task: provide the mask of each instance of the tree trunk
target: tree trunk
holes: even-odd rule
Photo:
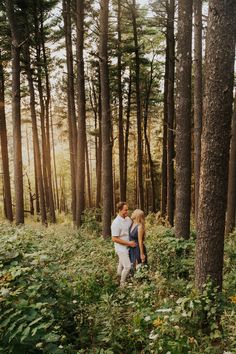
[[[86,171],[87,183],[87,187],[88,203],[88,207],[91,208],[92,206],[92,200],[91,189],[90,170],[89,157],[88,142],[86,138],[85,154],[86,156]]]
[[[235,47],[236,17],[236,1],[209,0],[209,9],[206,46],[206,56],[205,95],[202,140],[201,163],[201,171],[199,201],[198,222],[198,235],[196,249],[196,286],[201,289],[203,285],[210,278],[214,285],[218,286],[220,292],[222,288],[222,278],[224,246],[225,217],[227,198],[227,186],[229,155],[232,110],[233,92]]]
[[[151,63],[150,76],[150,78],[148,84],[147,90],[145,107],[144,118],[144,133],[146,146],[147,152],[148,161],[150,168],[151,189],[152,189],[151,193],[152,199],[152,203],[151,212],[156,212],[156,197],[155,182],[154,169],[154,165],[151,154],[150,142],[149,141],[147,132],[148,116],[149,103],[151,90],[152,85],[153,81],[153,65],[154,57]],[[147,207],[147,212],[149,211],[148,208],[148,204]],[[147,199],[148,201],[148,196]]]
[[[29,196],[30,200],[30,214],[33,215],[34,215],[34,197],[32,191],[31,185],[29,177],[27,173],[25,173],[28,183]]]
[[[67,91],[68,113],[69,142],[70,158],[71,184],[71,190],[72,200],[71,205],[73,221],[75,224],[76,220],[76,176],[77,154],[77,135],[76,118],[75,103],[74,80],[73,57],[72,43],[71,30],[71,0],[63,0],[63,11],[64,25],[66,48],[67,70]]]
[[[54,135],[53,122],[52,115],[51,104],[50,106],[50,122],[51,132],[52,146],[53,162],[54,178],[55,182],[54,181],[53,186],[53,190],[55,191],[55,195],[54,199],[55,201],[55,205],[56,209],[59,209],[59,194],[58,187],[57,174],[56,161],[55,146]],[[55,185],[54,187],[54,183],[55,183]]]
[[[162,151],[161,184],[161,214],[163,217],[166,216],[167,208],[167,132],[168,110],[167,100],[168,94],[168,88],[169,66],[169,47],[168,24],[168,19],[167,17],[166,39],[166,45],[165,66],[164,89],[164,107],[163,128]],[[167,14],[168,12],[168,0],[166,0],[166,4]]]
[[[49,125],[50,114],[49,110],[51,97],[50,90],[49,78],[48,69],[48,61],[46,53],[45,42],[45,34],[43,21],[42,8],[41,11],[41,16],[40,21],[41,29],[41,40],[43,59],[44,70],[45,76],[46,90],[45,109],[46,131],[46,165],[48,182],[49,204],[50,221],[55,224],[56,220],[55,209],[53,195],[52,180],[51,157],[50,134],[50,123]]]
[[[202,0],[194,0],[194,188],[195,186],[194,194],[195,224],[197,224],[198,207],[199,191],[200,170],[201,148],[201,141],[202,119],[202,102],[203,98],[202,85]]]
[[[174,224],[175,195],[174,194],[174,158],[175,154],[174,147],[174,117],[175,113],[174,102],[174,91],[175,69],[175,45],[174,26],[175,4],[175,0],[170,0],[168,7],[168,22],[167,26],[168,48],[168,78],[167,101],[167,218],[170,225],[173,226]]]
[[[131,10],[132,14],[133,32],[134,36],[135,54],[135,77],[136,89],[137,121],[137,148],[138,154],[137,158],[138,168],[138,177],[137,175],[138,181],[138,205],[143,211],[144,207],[144,201],[143,178],[143,155],[142,157],[143,152],[142,131],[142,122],[141,109],[140,86],[140,68],[139,51],[139,47],[136,21],[137,17],[136,4],[136,0],[133,0]]]
[[[35,95],[30,60],[30,56],[29,45],[27,42],[24,47],[25,63],[26,67],[26,71],[29,88],[30,98],[30,106],[32,123],[33,141],[34,150],[35,158],[35,162],[37,173],[37,181],[39,196],[41,216],[42,225],[47,223],[47,221],[44,194],[43,177],[42,173],[41,160],[41,156],[39,143],[37,123],[37,119],[35,105]]]
[[[24,210],[23,187],[22,158],[21,130],[21,108],[20,85],[20,42],[18,37],[19,31],[17,27],[17,24],[14,11],[13,2],[8,0],[6,2],[6,9],[11,31],[12,47],[12,110],[13,132],[13,139],[14,161],[14,172],[15,194],[15,210],[16,214],[15,216],[16,224],[20,224],[24,223]]]
[[[96,194],[96,206],[97,208],[101,207],[101,193],[102,173],[102,117],[101,98],[101,85],[100,72],[99,74],[99,83],[98,112],[98,139],[97,143],[98,143],[97,147],[97,151],[96,170],[97,183]],[[94,93],[95,96],[95,87],[93,91]]]
[[[110,237],[111,213],[113,206],[113,202],[112,193],[113,189],[112,176],[112,152],[111,129],[110,95],[109,80],[108,57],[108,50],[107,46],[108,42],[108,24],[109,0],[101,0],[100,17],[100,30],[99,53],[100,78],[101,86],[101,96],[102,118],[102,194],[103,204],[102,227],[103,238]]]
[[[229,168],[228,187],[227,208],[226,226],[225,233],[227,235],[231,232],[232,232],[235,226],[236,201],[236,96],[235,94],[234,105],[234,111],[232,121],[232,131],[231,142],[230,155]]]
[[[37,173],[36,164],[35,151],[34,153],[34,166],[35,182],[35,192],[36,208],[36,212],[38,216],[40,212],[39,196],[38,185],[37,180],[38,182]]]
[[[8,146],[5,111],[5,98],[4,71],[3,67],[1,51],[0,52],[0,129],[1,151],[2,160],[3,176],[3,180],[4,196],[5,204],[6,218],[11,222],[13,221],[12,200],[11,194],[10,177],[9,169]]]
[[[176,207],[175,232],[177,237],[189,238],[190,228],[191,191],[191,53],[192,31],[192,0],[179,0],[178,17],[178,34],[177,57],[177,71],[176,78],[177,82],[176,127]]]
[[[132,76],[131,69],[130,67],[129,82],[128,93],[127,97],[127,101],[126,120],[125,136],[124,155],[124,184],[125,188],[124,195],[124,199],[126,202],[127,196],[127,182],[128,162],[128,146],[129,140],[130,120],[131,102],[131,98],[132,80]]]
[[[48,211],[49,208],[49,192],[47,172],[47,168],[46,163],[47,159],[46,144],[45,121],[45,108],[43,96],[42,73],[42,69],[41,46],[40,42],[39,23],[39,17],[38,19],[39,7],[38,0],[35,0],[34,5],[34,10],[35,32],[35,38],[36,54],[37,76],[38,91],[39,95],[40,109],[40,123],[41,133],[42,155],[42,162],[43,178],[45,197],[46,207]]]
[[[117,65],[118,87],[118,95],[119,103],[118,108],[119,136],[119,173],[120,181],[119,179],[120,193],[120,199],[121,201],[125,201],[125,196],[124,173],[124,144],[123,121],[123,108],[122,85],[122,78],[121,49],[121,0],[118,0],[117,26],[118,42],[117,46],[118,44],[117,51],[118,51],[117,58]]]
[[[77,147],[77,161],[76,184],[76,226],[79,227],[82,222],[82,214],[85,208],[85,156],[86,134],[86,126],[85,89],[84,66],[83,52],[84,42],[84,0],[77,0],[77,17],[76,21],[77,31],[76,56],[77,60],[77,80],[78,100],[77,98],[78,106],[78,124]]]

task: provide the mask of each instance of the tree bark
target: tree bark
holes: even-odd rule
[[[46,167],[47,159],[46,144],[45,121],[45,108],[43,96],[42,72],[42,68],[41,47],[40,39],[39,22],[39,17],[42,15],[39,15],[39,1],[35,0],[34,5],[34,10],[35,32],[35,39],[36,55],[37,77],[37,83],[39,96],[40,108],[40,123],[41,133],[42,155],[42,163],[43,179],[45,195],[46,208],[49,209],[49,189],[48,185],[47,166]]]
[[[106,238],[110,236],[111,214],[113,207],[113,199],[112,195],[113,191],[112,174],[112,152],[111,129],[110,95],[109,80],[108,57],[108,50],[107,46],[108,42],[108,24],[109,0],[101,0],[100,17],[100,30],[99,53],[100,78],[101,86],[101,96],[102,118],[102,194],[103,204],[102,227],[103,238]]]
[[[143,177],[143,152],[142,129],[142,120],[141,109],[140,86],[140,69],[139,48],[136,18],[137,20],[136,0],[133,0],[131,9],[133,29],[134,40],[135,52],[135,73],[136,95],[136,101],[137,109],[136,113],[137,117],[137,148],[138,154],[137,159],[138,169],[137,167],[138,177],[137,175],[138,183],[138,205],[143,211],[144,207],[144,200]]]
[[[126,121],[125,136],[124,155],[124,183],[125,189],[124,193],[124,197],[125,201],[127,197],[127,186],[128,162],[128,146],[129,140],[130,122],[131,102],[131,97],[132,91],[131,93],[132,87],[132,74],[131,69],[130,67],[129,79],[129,83],[127,99]]]
[[[41,11],[40,23],[41,27],[40,26],[41,32],[41,43],[42,47],[43,61],[45,77],[46,89],[45,110],[46,132],[46,165],[48,182],[49,204],[50,221],[53,223],[57,222],[56,221],[55,208],[53,196],[52,180],[51,157],[50,131],[50,126],[49,122],[50,118],[50,109],[49,111],[51,96],[49,79],[48,66],[48,61],[46,53],[45,42],[45,35],[43,19],[42,9],[40,9]]]
[[[228,186],[227,207],[227,212],[226,223],[225,234],[227,235],[231,232],[232,232],[235,226],[236,201],[236,97],[235,95],[234,104],[234,111],[232,121],[232,130],[231,143],[230,154],[229,169]]]
[[[31,67],[30,60],[31,62],[30,56],[29,45],[27,42],[24,47],[24,51],[27,77],[29,87],[30,99],[30,106],[32,123],[33,141],[34,150],[35,158],[35,162],[37,173],[37,181],[39,196],[41,216],[42,225],[47,223],[46,209],[45,204],[44,192],[43,179],[41,163],[41,156],[39,143],[37,123],[37,119],[35,105],[35,94]]]
[[[121,59],[122,61],[121,48],[122,39],[121,36],[121,1],[119,0],[118,1],[117,25],[117,31],[118,37],[117,48],[118,52],[117,57],[117,65],[118,87],[118,98],[119,102],[118,111],[119,133],[119,175],[120,199],[121,201],[125,201],[125,196],[124,173],[124,144],[123,121],[123,108],[122,85],[122,66]]]
[[[14,161],[14,172],[15,194],[15,218],[16,224],[24,224],[24,208],[23,185],[22,158],[21,130],[21,108],[20,85],[20,48],[19,31],[17,27],[17,22],[14,11],[14,6],[12,0],[6,0],[6,9],[11,31],[12,46],[11,50],[12,56],[12,110],[13,132],[13,139]]]
[[[166,0],[167,19],[166,38],[165,64],[164,90],[164,107],[163,128],[162,151],[162,165],[161,172],[162,170],[161,177],[161,214],[163,217],[166,216],[167,208],[167,132],[168,110],[167,100],[168,94],[168,88],[169,66],[169,49],[168,26],[168,0]]]
[[[194,198],[195,202],[194,207],[195,213],[195,224],[197,224],[198,208],[199,190],[200,170],[201,148],[201,141],[202,119],[203,102],[202,81],[202,0],[194,0],[194,188]]]
[[[84,66],[83,52],[84,46],[84,0],[77,0],[77,9],[76,11],[77,15],[76,19],[77,33],[76,52],[77,64],[77,80],[78,100],[77,98],[78,106],[78,124],[77,147],[77,161],[76,184],[76,226],[79,227],[82,222],[82,214],[85,208],[85,166],[86,124],[85,89]]]
[[[154,57],[151,63],[150,73],[150,76],[147,89],[146,100],[145,104],[144,121],[144,134],[146,146],[148,161],[150,169],[151,188],[151,192],[152,202],[151,212],[156,212],[156,197],[155,180],[154,169],[154,165],[151,154],[150,142],[149,141],[147,131],[149,107],[149,102],[151,91],[153,80],[153,67]],[[148,207],[148,203],[147,206],[147,212],[149,212]],[[146,197],[147,201],[149,200],[148,196]]]
[[[222,280],[224,245],[225,217],[227,198],[227,185],[230,139],[232,111],[234,73],[236,18],[236,1],[209,0],[209,9],[206,46],[206,58],[205,93],[202,140],[201,168],[198,220],[198,235],[196,247],[196,285],[200,290],[205,282],[210,279],[214,285],[218,286],[219,292],[222,288]]]
[[[86,137],[85,155],[86,157],[86,169],[87,185],[87,189],[88,203],[88,207],[91,208],[92,206],[92,198],[91,187],[90,170],[89,155],[88,142]]]
[[[76,176],[77,154],[77,135],[76,118],[75,103],[74,80],[73,57],[72,43],[71,30],[71,0],[63,0],[63,13],[64,25],[66,48],[67,74],[67,91],[68,113],[69,142],[70,158],[71,182],[71,192],[72,200],[71,205],[73,221],[75,224],[76,220]]]
[[[179,0],[178,17],[178,32],[177,55],[177,69],[176,78],[177,82],[176,127],[176,207],[175,232],[177,237],[189,238],[190,228],[191,193],[191,65],[192,21],[192,0]]]
[[[5,204],[6,218],[11,222],[13,221],[12,200],[11,194],[10,177],[9,168],[8,147],[7,130],[6,126],[5,105],[5,92],[4,73],[2,56],[0,50],[0,129],[1,151],[2,160],[3,176],[3,180],[4,196]]]
[[[52,116],[51,105],[50,106],[50,121],[51,133],[52,147],[53,161],[54,179],[53,188],[55,196],[54,195],[55,205],[56,209],[59,209],[59,195],[58,186],[57,173],[56,162],[55,145],[54,135],[53,122]],[[54,184],[55,182],[55,186]]]
[[[174,101],[174,91],[175,69],[175,45],[174,26],[175,4],[175,0],[170,0],[168,7],[168,22],[167,26],[168,48],[168,78],[167,101],[167,216],[169,224],[172,226],[174,225],[174,211],[175,207],[174,182],[174,158],[175,154],[174,147],[174,118],[175,114]]]

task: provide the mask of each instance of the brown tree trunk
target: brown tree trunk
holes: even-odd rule
[[[11,222],[13,221],[12,200],[11,194],[10,177],[9,169],[8,146],[5,111],[5,98],[4,71],[3,67],[1,51],[0,52],[0,129],[1,151],[2,160],[3,176],[3,180],[4,196],[5,204],[6,218]]]
[[[113,200],[112,193],[113,189],[112,176],[112,152],[111,129],[110,95],[109,80],[108,57],[108,50],[107,46],[108,42],[108,14],[109,0],[101,0],[100,15],[100,30],[99,53],[100,78],[101,86],[101,96],[102,118],[102,194],[103,204],[102,227],[103,238],[110,237],[111,214],[113,207]]]
[[[55,209],[53,195],[52,180],[51,157],[50,134],[50,126],[49,121],[50,109],[50,103],[51,97],[49,80],[48,65],[48,61],[46,53],[45,42],[45,35],[42,11],[42,8],[41,11],[40,26],[41,32],[41,40],[43,59],[44,70],[45,76],[46,90],[45,109],[46,131],[46,165],[48,182],[49,204],[50,221],[55,224],[56,220]]]
[[[192,0],[179,0],[178,17],[177,69],[176,79],[177,81],[176,128],[176,207],[175,232],[177,237],[189,238],[190,228],[191,193],[191,60],[192,26]]]
[[[20,224],[24,223],[24,209],[23,186],[22,159],[21,129],[21,109],[20,86],[20,42],[18,37],[19,31],[17,27],[17,23],[14,12],[13,1],[7,0],[6,3],[6,9],[11,31],[12,47],[11,51],[12,55],[12,110],[13,132],[13,139],[14,161],[14,172],[15,194],[15,210],[16,214],[15,216],[16,224]]]
[[[96,189],[96,206],[97,208],[101,207],[101,194],[102,166],[102,117],[101,98],[101,87],[100,72],[99,75],[99,83],[98,112],[98,131],[97,150],[96,169],[97,184]],[[93,86],[94,97],[96,101],[95,89]]]
[[[88,142],[86,138],[85,154],[86,156],[86,171],[87,183],[87,187],[88,203],[88,207],[91,208],[92,206],[92,198],[91,191],[90,168],[89,159]]]
[[[65,36],[66,48],[67,70],[67,91],[68,113],[69,142],[70,158],[71,182],[71,192],[72,200],[71,205],[73,221],[75,224],[76,220],[76,176],[77,154],[77,135],[76,118],[75,103],[74,80],[73,57],[72,43],[71,30],[71,0],[63,0],[63,12],[64,24]]]
[[[222,279],[224,246],[225,217],[227,198],[227,186],[229,155],[231,123],[232,113],[234,71],[236,18],[236,1],[209,0],[209,9],[206,46],[206,55],[205,94],[202,139],[200,188],[199,199],[198,222],[198,235],[196,249],[196,286],[201,289],[203,285],[210,278],[214,285],[218,286],[219,292],[222,288]]]
[[[130,121],[131,103],[132,77],[131,68],[130,70],[129,79],[129,83],[127,99],[126,121],[125,136],[124,155],[124,184],[125,188],[124,195],[124,199],[126,202],[127,196],[127,186],[128,158],[128,145],[129,141]]]
[[[175,4],[175,0],[170,0],[168,7],[168,22],[167,26],[168,48],[168,78],[167,101],[167,216],[169,224],[172,226],[174,225],[174,212],[175,206],[174,183],[174,158],[175,154],[174,147],[174,117],[175,113],[174,102],[174,91],[175,69],[175,45],[174,26]]]
[[[225,234],[227,235],[231,232],[232,232],[235,226],[236,201],[236,96],[235,94],[234,105],[234,111],[232,121],[232,128],[231,145],[230,152],[229,169],[228,186],[227,207],[226,223]]]
[[[55,205],[56,209],[59,209],[59,195],[58,186],[57,175],[56,160],[55,147],[54,134],[53,123],[51,106],[50,104],[50,123],[51,131],[52,147],[53,161],[54,179],[53,188],[55,196],[54,195]]]
[[[156,195],[155,182],[154,169],[154,165],[151,154],[150,142],[149,141],[147,131],[149,103],[151,90],[152,85],[153,81],[153,65],[154,57],[151,63],[150,76],[150,78],[148,84],[147,91],[145,107],[144,118],[144,133],[147,153],[148,161],[150,169],[151,189],[152,204],[151,211],[152,212],[156,212]],[[147,211],[149,211],[148,208],[148,204],[147,207]],[[149,199],[147,195],[147,200]],[[148,193],[148,188],[147,191]]]
[[[85,208],[85,162],[86,130],[86,126],[85,89],[84,66],[83,52],[84,46],[84,0],[77,0],[77,16],[76,20],[77,32],[76,53],[77,63],[77,72],[78,108],[78,124],[77,147],[77,161],[76,184],[76,226],[79,227],[82,222],[82,214]]]
[[[100,127],[101,129],[100,124],[98,121],[99,117],[97,97],[96,92],[93,81],[91,81],[89,96],[90,96],[90,102],[92,109],[94,113],[94,118],[95,138],[95,151],[96,171],[96,184],[97,186],[96,191],[95,204],[96,208],[100,208],[100,199],[101,191],[100,184],[101,186],[101,181],[100,174],[101,176],[100,155],[101,157],[100,151],[100,147],[101,143],[100,138],[101,132]]]
[[[43,77],[42,69],[41,46],[40,42],[39,23],[39,5],[38,0],[35,0],[34,5],[34,11],[35,33],[36,54],[37,76],[37,80],[39,97],[40,107],[40,123],[41,133],[42,155],[42,163],[43,179],[45,196],[46,208],[48,211],[49,207],[49,192],[47,172],[47,168],[46,163],[47,159],[46,144],[45,121],[45,107],[44,103],[43,94],[42,75]]]
[[[203,98],[202,85],[202,0],[194,0],[193,5],[194,3],[194,188],[194,198],[195,202],[194,206],[195,212],[195,224],[197,224],[198,207],[199,191],[200,170],[201,148],[201,141],[202,119],[202,102]]]
[[[35,94],[31,67],[29,46],[27,42],[24,47],[25,63],[26,67],[26,71],[29,88],[30,98],[30,106],[32,123],[33,141],[36,168],[37,172],[37,181],[39,196],[40,207],[42,224],[46,224],[47,222],[45,202],[44,195],[44,191],[42,171],[41,162],[41,156],[39,143],[37,123],[37,119],[35,105]]]
[[[118,41],[117,44],[118,45],[117,50],[118,51],[117,58],[117,66],[118,88],[118,98],[119,102],[118,109],[119,134],[119,173],[120,199],[121,201],[125,201],[125,196],[124,173],[124,144],[123,121],[123,108],[122,85],[122,72],[121,74],[122,69],[121,58],[122,60],[121,51],[121,45],[122,41],[121,34],[121,0],[118,0],[117,26]]]
[[[137,17],[136,0],[133,0],[131,9],[134,39],[135,53],[135,79],[136,89],[137,121],[137,148],[138,154],[137,158],[138,168],[138,177],[137,175],[138,181],[138,205],[143,211],[144,207],[144,200],[143,179],[143,155],[142,157],[143,152],[142,131],[142,122],[141,109],[140,86],[140,66],[139,51],[139,47],[137,29],[137,25],[136,21]]]
[[[38,185],[37,181],[38,181],[37,177],[37,173],[36,164],[35,151],[34,154],[34,166],[35,182],[35,192],[36,208],[36,212],[38,216],[40,212],[39,196]]]
[[[33,215],[34,215],[34,197],[32,191],[31,185],[29,177],[27,173],[25,173],[28,183],[29,196],[30,202],[30,214]]]
[[[166,45],[165,66],[164,88],[164,107],[163,128],[162,150],[162,157],[161,178],[161,214],[163,217],[166,215],[167,207],[167,131],[168,109],[167,101],[168,93],[168,88],[169,66],[169,48],[168,27],[168,19],[167,17],[166,39]],[[166,8],[168,12],[168,0],[166,0]]]

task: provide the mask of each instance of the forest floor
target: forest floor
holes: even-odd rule
[[[147,233],[146,242],[148,253],[148,267],[142,267],[129,279],[125,288],[120,288],[116,274],[117,260],[111,240],[104,240],[100,235],[100,225],[91,213],[80,230],[75,230],[67,220],[47,228],[33,222],[18,228],[3,222],[0,226],[1,241],[0,248],[0,353],[7,354],[54,353],[61,354],[104,353],[109,354],[156,353],[173,354],[200,353],[223,354],[236,353],[236,329],[235,325],[236,297],[236,239],[234,233],[226,239],[225,252],[224,283],[223,294],[219,297],[216,290],[207,284],[202,294],[198,294],[194,287],[194,260],[195,234],[187,241],[175,238],[172,230],[155,224],[155,218],[151,215],[147,217]],[[217,319],[219,312],[222,313],[220,326]]]

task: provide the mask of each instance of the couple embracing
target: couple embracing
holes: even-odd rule
[[[144,244],[145,232],[145,219],[144,212],[139,209],[134,210],[130,218],[128,215],[128,204],[125,202],[118,202],[117,207],[118,215],[114,220],[111,226],[112,240],[115,246],[115,250],[119,258],[119,262],[117,272],[120,277],[120,285],[123,286],[131,268],[136,269],[139,264],[145,264],[147,261],[146,249]]]

